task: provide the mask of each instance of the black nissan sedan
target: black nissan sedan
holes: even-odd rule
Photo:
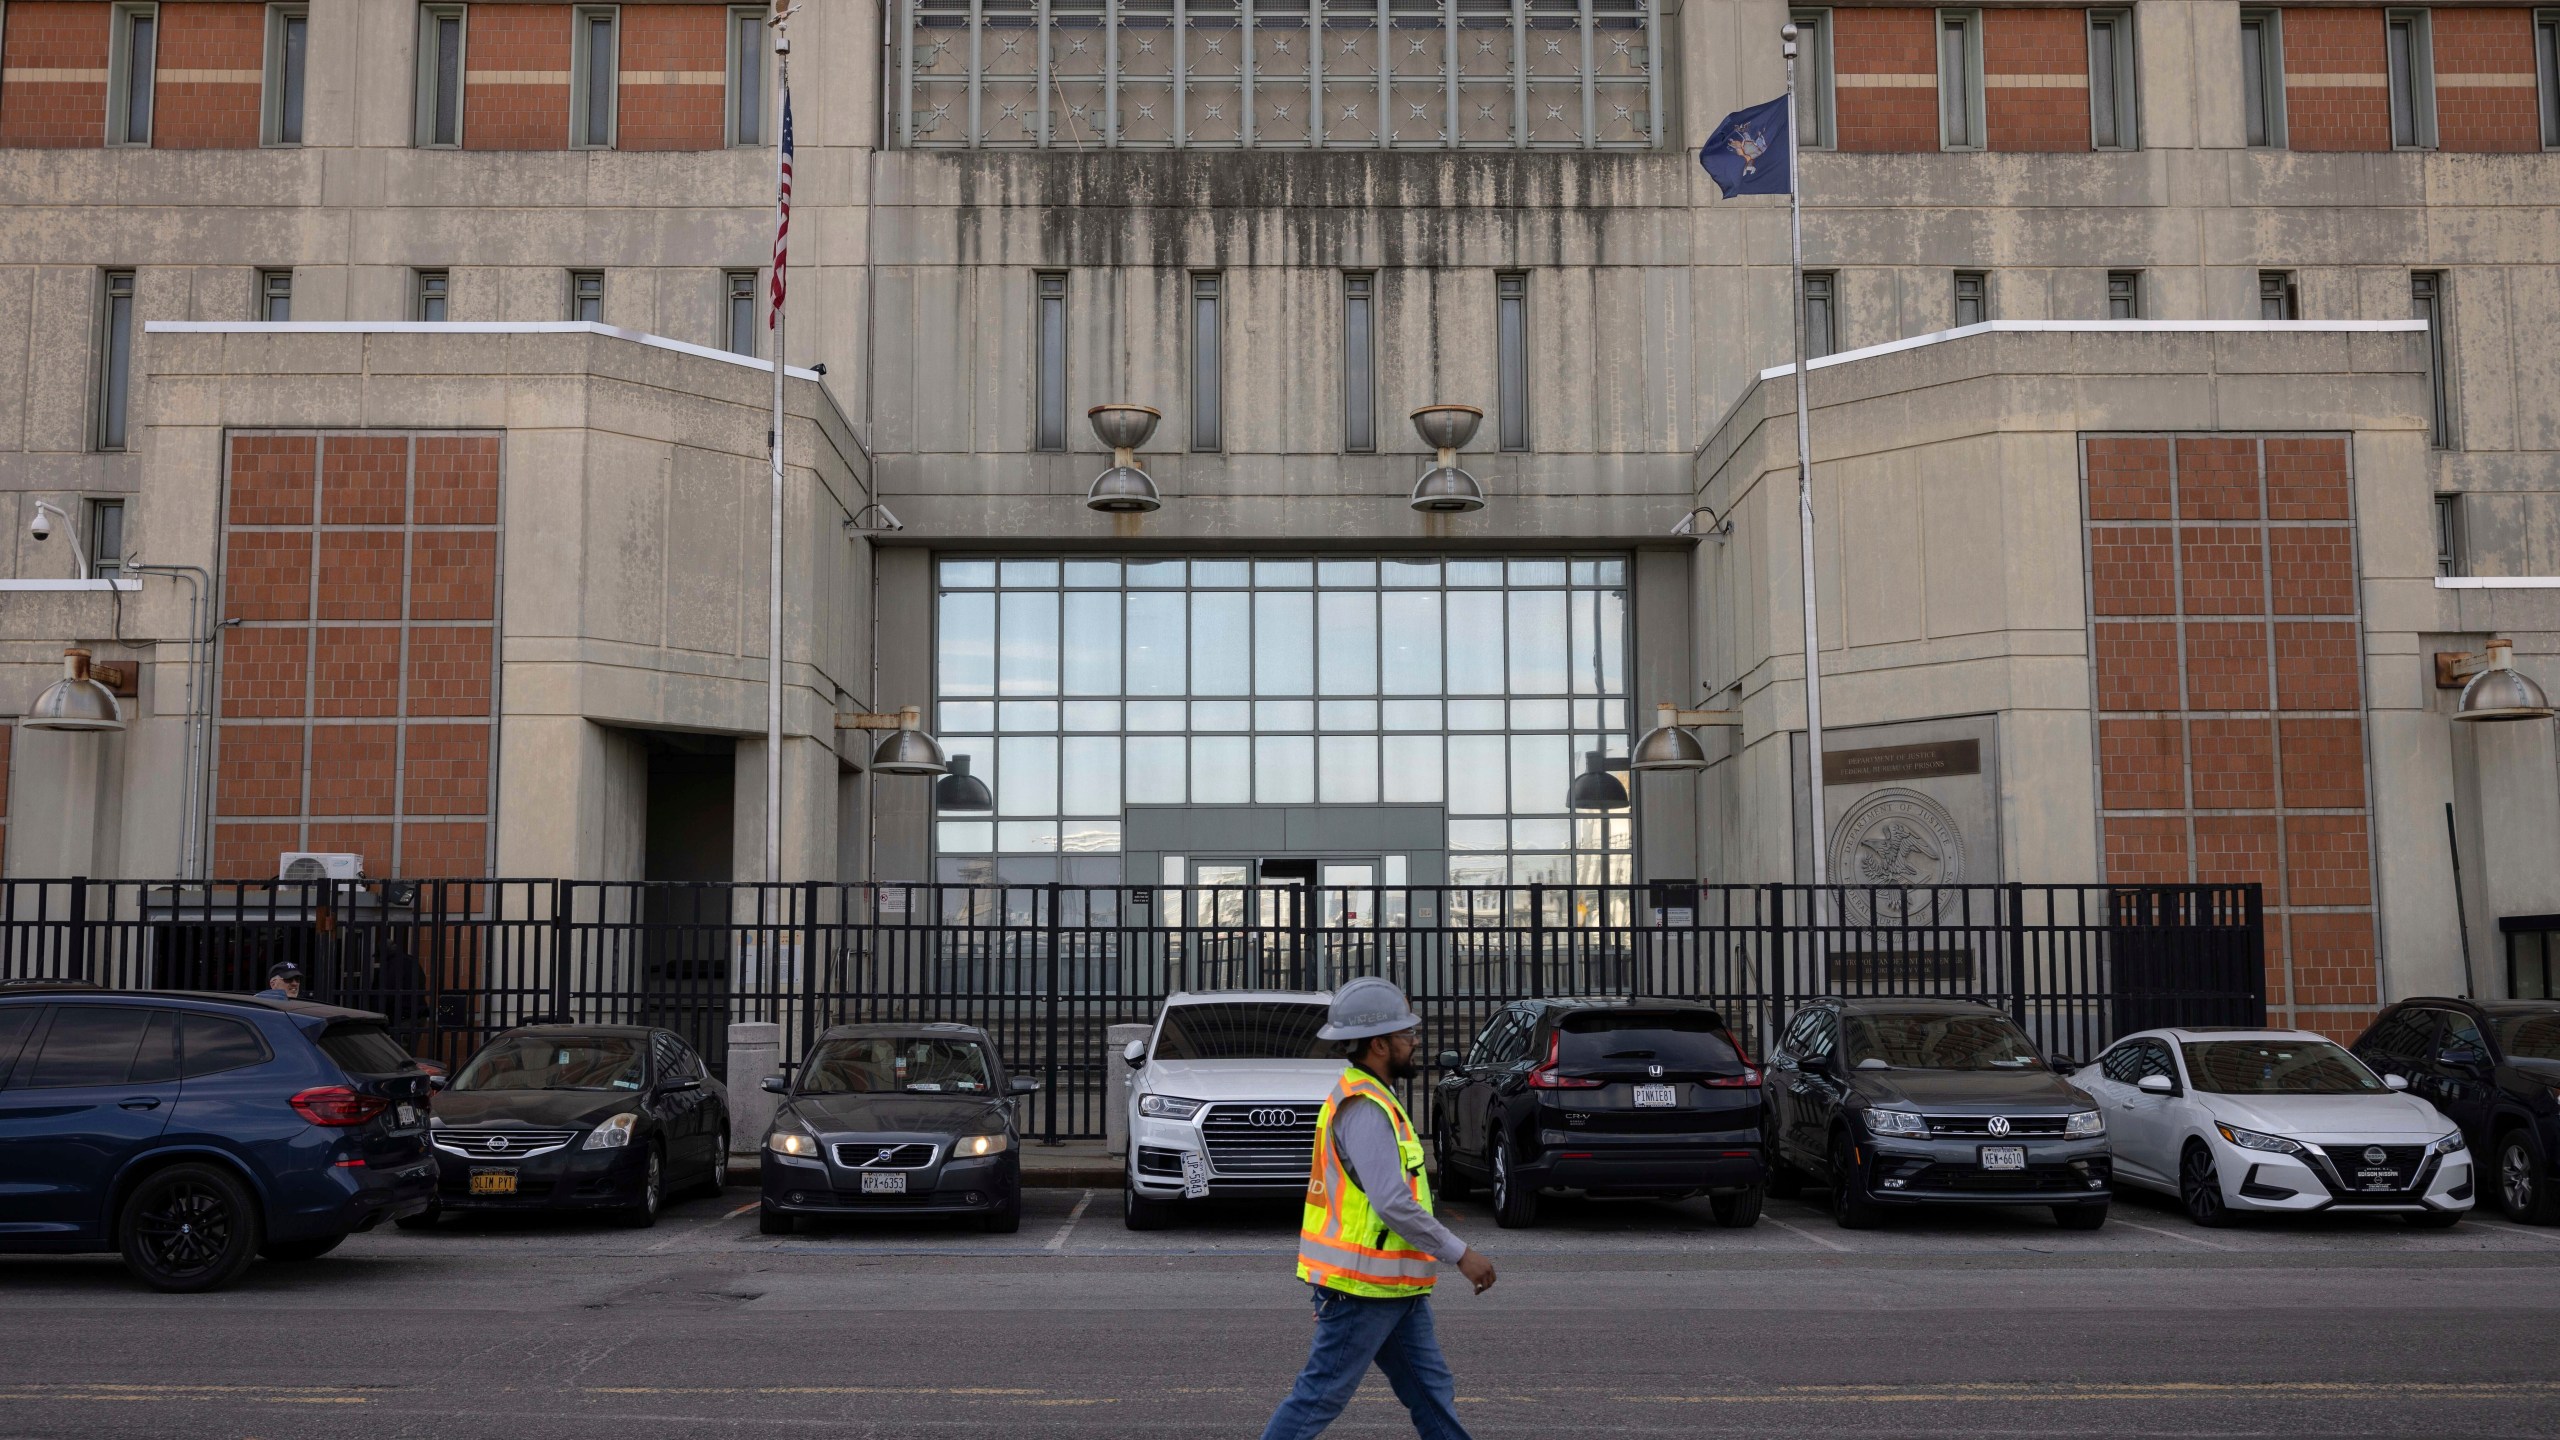
[[[790,1234],[799,1217],[894,1213],[976,1215],[990,1232],[1009,1233],[1019,1228],[1021,1209],[1020,1161],[1013,1098],[1039,1089],[1036,1079],[1008,1076],[992,1042],[983,1031],[956,1023],[840,1025],[822,1033],[791,1079],[767,1078],[764,1088],[786,1097],[776,1113],[763,1153],[760,1228],[764,1234]]]
[[[1952,1000],[1823,998],[1797,1011],[1768,1059],[1771,1123],[1777,1163],[1773,1187],[1789,1194],[1808,1175],[1828,1185],[1835,1218],[1844,1229],[1873,1226],[1884,1206],[1922,1202],[2051,1205],[2056,1222],[2069,1229],[2097,1229],[2108,1215],[2111,1151],[2098,1105],[2054,1073],[2071,1062],[2047,1059],[2008,1015],[1984,1005]]]
[[[1717,1012],[1695,1002],[1543,999],[1515,1002],[1495,1014],[1466,1053],[1442,1053],[1435,1126],[1440,1192],[1458,1198],[1478,1183],[1490,1187],[1497,1223],[1507,1229],[1535,1224],[1542,1190],[1578,1190],[1588,1195],[1680,1198],[1705,1192],[1720,1225],[1747,1228],[1760,1217],[1765,1182],[1761,1075]]]
[[[438,1210],[591,1210],[613,1212],[634,1226],[652,1225],[669,1193],[697,1188],[714,1194],[726,1183],[729,1149],[726,1093],[683,1039],[663,1029],[634,1026],[540,1025],[506,1031],[474,1055],[436,1099],[429,1136],[439,1162]],[[402,1222],[412,1228],[433,1224],[437,1211]]]

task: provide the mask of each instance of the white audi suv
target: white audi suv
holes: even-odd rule
[[[1345,1066],[1335,1043],[1317,1039],[1332,997],[1325,992],[1223,991],[1173,994],[1166,999],[1149,1040],[1131,1042],[1122,1057],[1133,1070],[1129,1100],[1129,1157],[1124,1196],[1124,1221],[1130,1229],[1154,1229],[1168,1222],[1177,1203],[1209,1197],[1291,1197],[1304,1195],[1309,1175],[1317,1116]]]

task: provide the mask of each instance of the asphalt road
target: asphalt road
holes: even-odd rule
[[[1222,1213],[1160,1234],[1125,1231],[1114,1192],[1035,1191],[1016,1237],[903,1221],[767,1239],[737,1193],[682,1205],[645,1232],[567,1221],[476,1223],[363,1236],[316,1263],[256,1266],[240,1287],[209,1297],[162,1297],[136,1287],[113,1259],[0,1258],[0,1437],[710,1437],[750,1434],[885,1437],[1254,1436],[1302,1361],[1309,1330],[1287,1209]],[[1497,1289],[1472,1298],[1452,1274],[1436,1309],[1469,1424],[1480,1438],[1636,1435],[2549,1435],[2560,1426],[2560,1233],[2476,1217],[2450,1232],[2414,1232],[2386,1219],[2305,1220],[2199,1232],[2163,1203],[2121,1198],[2105,1231],[2064,1233],[2036,1210],[1912,1214],[1879,1231],[1844,1233],[1805,1205],[1775,1202],[1755,1230],[1718,1230],[1701,1204],[1561,1203],[1540,1230],[1498,1231],[1479,1203],[1450,1205],[1453,1222],[1501,1265]],[[1332,1434],[1409,1436],[1401,1410],[1375,1375]]]

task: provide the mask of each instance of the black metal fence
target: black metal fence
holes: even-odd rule
[[[987,1028],[1014,1070],[1046,1081],[1023,1126],[1047,1140],[1101,1136],[1109,1087],[1108,1027],[1149,1020],[1168,992],[1225,989],[1324,989],[1357,974],[1384,974],[1405,988],[1425,1022],[1424,1055],[1465,1048],[1492,1011],[1514,998],[1574,995],[1696,999],[1716,1005],[1746,1042],[1761,1046],[1801,998],[1822,994],[1962,997],[2003,1007],[2052,1053],[2086,1057],[2121,1033],[2167,1023],[2264,1023],[2263,930],[2258,886],[1989,885],[1918,888],[1706,885],[1446,887],[1126,887],[520,880],[200,884],[77,879],[0,881],[0,980],[75,979],[115,987],[255,991],[276,960],[299,964],[313,999],[384,1012],[416,1053],[456,1064],[501,1030],[541,1018],[662,1025],[687,1036],[724,1075],[730,1022],[778,1021],[789,1058],[831,1023],[954,1020]]]

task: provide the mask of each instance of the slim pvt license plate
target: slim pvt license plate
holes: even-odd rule
[[[1634,1087],[1634,1105],[1640,1108],[1653,1108],[1672,1107],[1677,1104],[1677,1091],[1675,1086],[1667,1084],[1639,1084]]]
[[[2025,1146],[1984,1146],[1979,1149],[1981,1167],[1987,1171],[2024,1171],[2027,1167]]]
[[[907,1192],[907,1175],[903,1173],[866,1172],[861,1175],[861,1194],[903,1194]]]
[[[469,1178],[469,1194],[474,1195],[513,1195],[517,1193],[518,1171],[512,1170],[473,1169]]]

